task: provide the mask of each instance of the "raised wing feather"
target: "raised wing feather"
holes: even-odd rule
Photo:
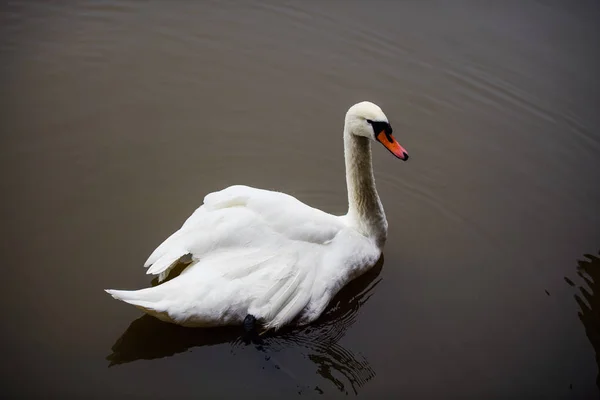
[[[286,194],[238,185],[207,195],[202,206],[197,209],[185,222],[182,227],[163,242],[150,256],[144,266],[149,267],[148,274],[162,274],[161,279],[183,257],[189,255],[196,261],[212,249],[248,245],[241,238],[239,230],[251,229],[259,232],[262,228],[268,228],[282,235],[286,239],[318,244],[328,243],[343,226],[337,218],[309,206]]]
[[[212,252],[183,271],[179,277],[155,287],[133,291],[111,290],[107,292],[115,298],[129,303],[162,320],[188,326],[206,326],[223,325],[241,322],[248,313],[254,315],[262,321],[266,328],[276,329],[291,321],[311,300],[316,268],[322,255],[318,248],[323,246],[313,244],[297,247],[290,242],[286,245],[275,247],[268,241],[259,247],[255,246]]]

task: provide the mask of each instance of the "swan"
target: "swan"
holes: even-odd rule
[[[381,256],[386,239],[388,226],[383,207],[377,192],[372,167],[370,141],[381,142],[397,159],[408,160],[408,154],[392,135],[391,125],[380,107],[371,102],[364,101],[351,106],[346,114],[343,133],[348,201],[348,213],[342,216],[336,216],[309,206],[285,193],[237,185],[206,195],[202,205],[194,211],[181,227],[156,248],[145,263],[148,274],[159,275],[159,282],[164,281],[171,269],[180,263],[190,263],[178,276],[157,286],[138,290],[105,290],[114,298],[130,304],[163,321],[189,327],[209,327],[240,324],[248,331],[260,324],[264,330],[276,330],[288,324],[304,325],[313,322],[322,314],[329,302],[342,287],[374,266]]]

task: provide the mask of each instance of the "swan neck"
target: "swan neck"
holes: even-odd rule
[[[346,174],[349,207],[348,214],[349,219],[361,233],[376,240],[380,247],[384,245],[387,234],[387,223],[382,205],[376,189],[373,171],[370,140],[365,137],[355,135],[345,130],[344,135]]]

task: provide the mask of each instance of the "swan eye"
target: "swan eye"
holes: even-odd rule
[[[384,131],[386,135],[391,135],[393,131],[392,127],[391,126],[388,122],[367,120],[371,125],[376,135]]]

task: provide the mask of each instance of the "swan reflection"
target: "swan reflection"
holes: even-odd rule
[[[267,334],[257,349],[266,353],[273,354],[292,348],[300,348],[301,352],[316,368],[316,372],[323,378],[330,382],[340,391],[357,393],[359,388],[376,375],[366,359],[341,346],[339,342],[349,328],[356,320],[360,307],[367,302],[372,295],[375,287],[381,280],[379,276],[383,266],[383,256],[374,267],[362,276],[351,282],[338,293],[325,312],[317,322],[305,327],[294,327],[284,328],[275,334]],[[147,315],[133,321],[112,347],[112,352],[107,358],[111,366],[132,362],[138,360],[149,360],[171,356],[194,347],[231,343],[234,347],[244,345],[240,337],[242,327],[229,327],[202,329],[187,328],[163,322]],[[317,386],[316,391],[322,391]]]

